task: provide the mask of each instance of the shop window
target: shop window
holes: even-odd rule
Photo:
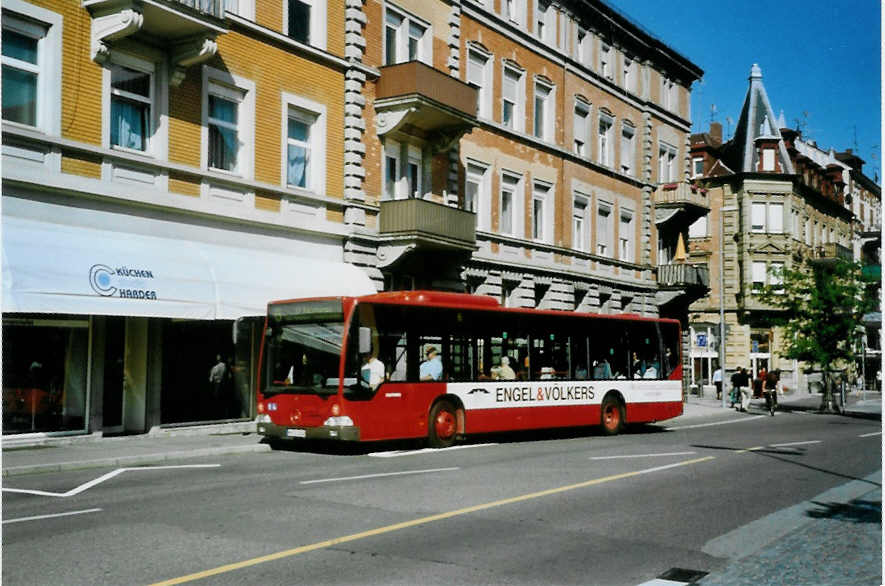
[[[27,316],[3,318],[3,333],[4,339],[2,361],[3,434],[69,431],[85,431],[87,418],[87,381],[89,328],[87,320],[48,320]]]

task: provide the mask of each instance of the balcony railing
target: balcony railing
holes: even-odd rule
[[[219,18],[223,18],[225,4],[230,0],[165,0],[170,4],[179,4],[187,7],[196,12]]]
[[[709,288],[709,268],[707,264],[697,264],[676,263],[672,264],[660,265],[658,268],[658,284],[661,287],[672,288],[701,288],[705,289]]]
[[[382,201],[380,206],[379,233],[385,236],[395,236],[407,239],[413,239],[430,248],[443,248],[474,249],[476,240],[475,231],[476,218],[475,213],[421,199],[396,200]]]
[[[654,193],[654,202],[657,207],[674,207],[690,205],[709,211],[710,207],[709,200],[706,190],[703,188],[697,187],[685,182],[658,185]]]
[[[823,260],[836,259],[844,260],[849,262],[853,260],[853,254],[851,249],[836,243],[826,243],[814,249],[814,258]]]

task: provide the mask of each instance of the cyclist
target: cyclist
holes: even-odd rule
[[[771,416],[773,416],[778,404],[777,397],[777,388],[780,377],[780,373],[779,369],[775,369],[766,374],[764,382],[764,391],[766,402],[766,406],[769,411]]]

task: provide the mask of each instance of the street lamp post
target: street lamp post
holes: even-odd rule
[[[719,295],[720,317],[719,344],[719,365],[722,375],[722,391],[721,396],[723,409],[727,407],[727,389],[727,381],[725,365],[726,351],[726,329],[725,325],[724,264],[725,257],[724,244],[724,218],[725,212],[737,211],[738,207],[721,207],[719,211],[719,253],[720,257],[719,276]]]

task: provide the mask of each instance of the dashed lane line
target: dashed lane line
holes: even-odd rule
[[[625,455],[603,456],[590,457],[590,460],[603,460],[622,459],[639,458],[662,457],[672,456],[693,455],[697,453],[693,451],[685,451],[683,452],[657,453],[647,454]]]
[[[513,497],[419,518],[358,533],[314,543],[258,557],[155,583],[153,586],[163,586],[183,583],[206,578],[326,548],[375,536],[394,532],[498,507],[531,500],[575,490],[618,480],[675,468],[693,465],[716,459],[713,455],[661,466],[604,477]]]
[[[461,469],[458,467],[449,467],[447,468],[442,468],[418,470],[404,471],[385,473],[379,473],[355,476],[331,478],[302,481],[299,483],[304,485],[333,482],[369,479],[376,478],[398,476],[455,471]]]
[[[754,416],[724,421],[700,424],[680,426],[676,426],[662,427],[666,431],[671,431],[700,428],[724,425],[746,422],[766,417],[761,415],[756,416]]]
[[[474,444],[453,446],[446,448],[427,448],[415,450],[403,450],[380,452],[373,452],[368,454],[370,457],[385,458],[390,458],[423,454],[434,453],[443,453],[449,451],[459,450],[499,445],[495,443],[484,443],[480,444]]]
[[[100,508],[93,508],[85,510],[65,512],[64,513],[50,514],[2,520],[3,525],[7,524],[56,518],[99,512],[103,510]]]
[[[809,440],[807,441],[802,441],[786,443],[774,444],[770,444],[769,447],[777,448],[786,447],[790,447],[803,445],[818,444],[823,442],[820,440]]]
[[[882,434],[882,431],[877,431],[879,432],[874,432],[861,435],[857,436],[860,438],[863,438],[876,436]]]

